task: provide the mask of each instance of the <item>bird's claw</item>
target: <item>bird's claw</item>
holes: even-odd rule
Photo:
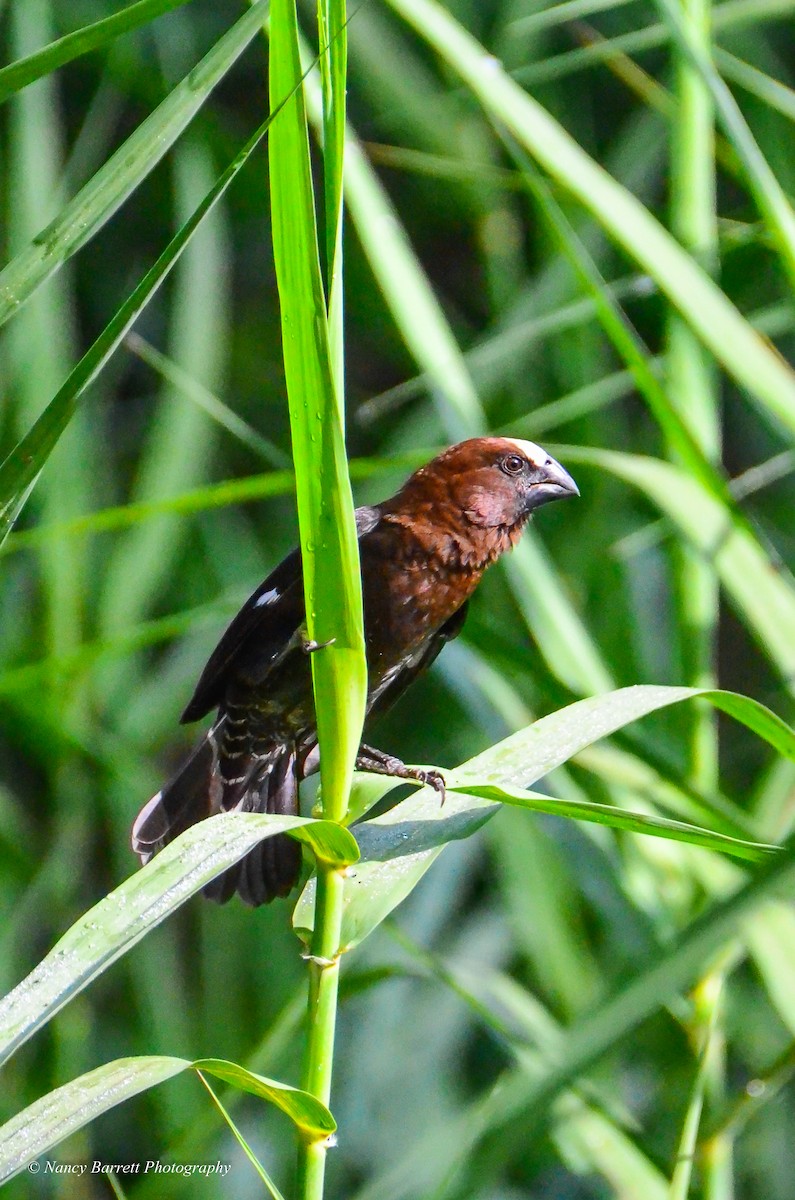
[[[442,773],[436,770],[422,770],[418,769],[410,773],[412,777],[424,785],[432,787],[440,796],[440,804],[444,805],[446,797],[446,782]]]
[[[361,745],[356,764],[357,769],[420,783],[425,786],[430,786],[441,795],[441,804],[445,804],[446,786],[444,776],[437,770],[408,767],[399,759],[369,746]]]
[[[329,647],[335,643],[337,638],[333,637],[323,642],[318,642],[313,640],[307,639],[302,642],[301,648],[305,654],[309,655],[319,650]]]

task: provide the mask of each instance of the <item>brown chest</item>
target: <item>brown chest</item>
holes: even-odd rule
[[[431,556],[403,557],[397,554],[385,557],[363,553],[362,570],[365,634],[371,681],[426,644],[469,598],[480,580],[482,569],[464,568],[454,569]]]

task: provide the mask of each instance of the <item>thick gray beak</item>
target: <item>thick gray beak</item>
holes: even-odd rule
[[[548,502],[570,496],[580,496],[579,488],[569,473],[551,456],[548,456],[542,466],[538,468],[530,485],[529,498],[531,508],[534,509]]]

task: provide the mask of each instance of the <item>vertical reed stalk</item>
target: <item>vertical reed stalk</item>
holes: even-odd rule
[[[328,286],[323,285],[303,88],[299,88],[273,124],[269,146],[274,250],[282,318],[282,336],[295,464],[308,637],[325,647],[311,655],[321,756],[322,805],[325,818],[344,822],[364,714],[366,682],[358,550],[344,440],[341,242],[346,60],[344,0],[319,0],[318,21],[322,61],[325,247]],[[326,1103],[330,1100],[338,991],[343,878],[339,868],[318,860],[314,925],[308,961],[310,971],[304,1088]],[[273,110],[302,78],[294,0],[272,0],[271,13],[270,96]],[[303,1142],[298,1161],[298,1194],[305,1200],[319,1200],[323,1197],[327,1141]]]
[[[704,79],[685,54],[677,50],[675,66],[676,117],[673,123],[670,198],[672,231],[703,268],[714,275],[718,258],[713,102]],[[667,379],[670,396],[707,458],[718,463],[721,455],[721,419],[718,378],[713,364],[698,338],[675,312],[670,313],[667,330]],[[719,612],[719,584],[713,567],[682,542],[677,546],[677,580],[684,683],[700,687],[716,687],[715,666]],[[691,1109],[693,1149],[701,1114],[702,1098],[719,1103],[724,1093],[724,1043],[719,1007],[724,974],[718,969],[705,978],[697,990],[696,1020],[701,1030],[702,1059]],[[718,784],[718,737],[715,713],[704,706],[696,710],[690,744],[690,773],[693,785],[711,792]],[[727,1200],[731,1196],[732,1152],[728,1135],[711,1139],[703,1164],[705,1196],[712,1200]],[[682,14],[706,53],[711,53],[711,0],[681,0]],[[677,1164],[671,1195],[687,1195],[693,1163],[692,1156]]]

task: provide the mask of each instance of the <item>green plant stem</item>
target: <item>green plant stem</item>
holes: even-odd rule
[[[308,962],[309,966],[308,1029],[303,1082],[304,1089],[328,1104],[330,1100],[340,967],[340,941],[344,888],[343,875],[339,870],[324,864],[318,864],[315,921]],[[328,1138],[303,1142],[298,1159],[298,1194],[302,1200],[322,1200],[323,1195]]]
[[[710,1078],[717,1068],[722,1074],[724,1041],[720,1023],[722,1009],[721,1000],[729,959],[734,959],[733,949],[722,955],[722,964],[699,983],[694,991],[695,1019],[692,1035],[699,1062],[678,1148],[677,1158],[670,1186],[669,1200],[688,1200],[705,1098],[708,1092]]]
[[[676,119],[673,126],[671,157],[671,224],[673,233],[707,272],[715,274],[718,256],[718,231],[716,207],[714,104],[703,77],[683,50],[677,51],[675,67]],[[702,452],[710,461],[719,462],[721,452],[721,424],[718,385],[715,368],[692,330],[673,309],[667,323],[667,379],[670,395]],[[721,997],[726,969],[719,967],[703,979],[697,989],[695,1042],[701,1045],[701,1063],[682,1135],[682,1156],[676,1166],[671,1188],[671,1200],[688,1195],[704,1102],[720,1102],[725,1091],[724,1048]],[[678,546],[676,558],[677,586],[682,643],[683,679],[693,686],[716,687],[715,662],[719,608],[719,583],[712,565],[683,544]],[[690,741],[690,779],[694,786],[712,790],[718,783],[718,731],[714,714],[703,707],[696,710]],[[726,1182],[731,1176],[731,1142],[727,1136],[713,1138],[703,1162],[704,1194],[711,1200],[727,1200]],[[682,16],[703,54],[711,55],[712,0],[680,0]]]
[[[673,130],[671,173],[671,216],[673,232],[705,269],[714,274],[718,240],[715,201],[713,102],[702,78],[683,53],[678,54],[676,66],[676,87],[679,115]],[[672,311],[668,323],[667,377],[670,396],[706,457],[713,461],[719,460],[721,445],[720,418],[715,369],[696,336],[678,314]],[[713,568],[684,547],[677,562],[684,677],[691,686],[715,686],[713,667],[718,610],[718,585]],[[713,714],[703,711],[696,716],[691,744],[691,772],[695,786],[713,788],[717,777],[717,735]],[[682,0],[683,12],[707,52],[710,45],[710,0]]]
[[[328,646],[311,657],[321,763],[323,815],[338,824],[344,821],[364,716],[367,685],[358,548],[344,440],[341,240],[346,61],[344,0],[321,0],[318,9],[323,77],[324,191],[327,224],[328,289],[323,288],[303,88],[274,125],[269,145],[274,254],[282,319],[283,348],[295,466],[308,636]],[[339,975],[338,961],[343,904],[343,875],[320,855],[317,860],[317,886],[309,965],[308,1023],[304,1075],[310,1094],[330,1098]],[[295,0],[272,0],[271,9],[270,97],[272,107],[302,79]],[[298,1195],[304,1200],[323,1200],[327,1139],[314,1137],[300,1141],[297,1169]]]

